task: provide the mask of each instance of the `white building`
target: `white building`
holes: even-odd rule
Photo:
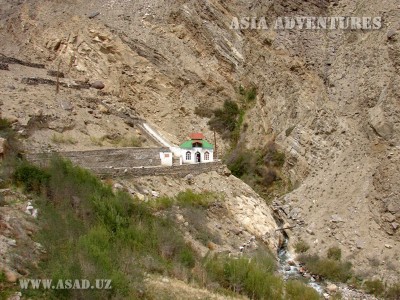
[[[160,152],[161,165],[164,166],[172,166],[173,164],[173,153],[171,152]]]
[[[214,158],[213,155],[214,146],[208,142],[204,139],[204,135],[201,133],[194,133],[190,134],[190,140],[186,141],[179,146],[181,159],[182,164],[191,164],[212,162]]]

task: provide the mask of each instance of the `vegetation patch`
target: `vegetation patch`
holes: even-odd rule
[[[197,207],[206,209],[213,203],[220,199],[220,196],[215,193],[210,192],[196,193],[189,189],[185,190],[187,191],[180,192],[174,197],[169,197],[165,196],[157,198],[149,202],[148,204],[152,209],[157,210],[164,210],[170,208],[175,205],[182,207]]]
[[[161,197],[148,202],[148,204],[152,209],[157,211],[162,210],[167,210],[174,206],[179,206],[185,219],[190,222],[189,230],[195,238],[195,239],[200,241],[203,245],[207,246],[210,241],[216,244],[220,244],[220,239],[219,235],[212,233],[207,226],[207,214],[206,210],[211,204],[220,199],[220,196],[214,193],[209,192],[199,193],[195,193],[189,189],[179,193],[174,197]]]
[[[307,286],[303,283],[299,281],[295,280],[290,280],[286,282],[286,295],[285,299],[290,300],[305,300],[303,299],[312,300],[317,300],[321,299],[320,296],[317,291],[312,288]]]
[[[194,113],[200,117],[205,118],[210,118],[212,117],[214,113],[212,109],[207,106],[199,106],[195,107]]]
[[[397,283],[387,288],[387,290],[385,294],[385,298],[391,300],[396,300],[400,299],[400,283]]]
[[[258,251],[254,255],[237,258],[232,258],[222,255],[218,255],[206,258],[205,266],[209,280],[218,282],[220,286],[231,291],[248,296],[251,299],[290,299],[294,300],[301,299],[320,299],[317,292],[300,281],[289,281],[286,283],[279,277],[274,275],[275,267],[275,260],[269,253]]]
[[[53,143],[58,144],[76,144],[77,142],[77,140],[76,140],[70,136],[65,135],[61,134],[53,134],[51,140]]]
[[[295,252],[298,253],[303,253],[307,252],[310,248],[309,244],[306,242],[302,240],[299,240],[294,246]]]
[[[328,249],[327,254],[327,258],[339,261],[341,260],[341,254],[342,256],[341,250],[340,248],[335,246]]]
[[[129,137],[119,137],[115,139],[108,139],[108,142],[114,145],[122,147],[141,147],[144,141],[143,138],[139,137],[131,136]]]
[[[208,124],[212,130],[214,130],[220,134],[221,134],[222,138],[228,140],[232,140],[234,137],[234,132],[239,130],[240,132],[241,119],[243,119],[243,112],[239,107],[237,103],[231,100],[226,100],[223,105],[223,109],[218,109],[213,112],[214,116],[209,120]],[[242,115],[242,118],[239,117]]]
[[[384,293],[385,289],[385,287],[384,283],[380,280],[366,280],[364,283],[364,288],[366,292],[370,294],[374,294],[376,296],[380,296]]]
[[[111,187],[104,184],[89,172],[59,158],[55,158],[47,169],[38,168],[25,162],[17,167],[14,177],[17,184],[36,194],[35,204],[39,206],[40,215],[39,224],[42,229],[36,239],[47,249],[47,254],[37,269],[32,270],[32,277],[57,279],[82,278],[93,280],[97,278],[108,278],[112,280],[112,290],[27,290],[23,292],[26,297],[45,299],[50,298],[65,299],[78,298],[93,299],[143,297],[142,280],[144,272],[159,273],[172,276],[177,268],[190,278],[190,270],[195,264],[197,257],[190,246],[186,244],[179,230],[171,220],[154,216],[149,208],[138,200],[123,192],[114,193]]]
[[[353,275],[351,262],[342,262],[334,259],[326,258],[322,258],[317,255],[306,255],[304,254],[299,256],[299,260],[304,264],[307,270],[312,274],[321,276],[322,278],[337,282],[347,282]]]
[[[273,184],[281,180],[280,170],[285,161],[285,156],[282,152],[278,151],[275,144],[271,142],[266,145],[262,150],[249,150],[239,146],[229,154],[226,160],[227,166],[236,177],[240,178],[250,185],[260,194],[265,197],[268,197],[271,188]]]
[[[248,184],[267,200],[272,198],[270,195],[271,189],[280,192],[287,189],[291,185],[281,181],[280,170],[285,162],[285,156],[283,152],[278,151],[275,142],[262,143],[258,149],[247,149],[243,139],[247,126],[245,122],[246,111],[254,107],[257,97],[257,91],[256,87],[252,86],[246,88],[240,85],[237,90],[237,101],[226,100],[222,108],[213,111],[213,115],[208,123],[211,129],[219,133],[223,139],[230,141],[231,145],[231,149],[224,159],[225,162],[233,175],[240,178]],[[199,108],[198,113],[203,112]]]

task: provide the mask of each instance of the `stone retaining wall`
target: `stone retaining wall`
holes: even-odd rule
[[[26,155],[27,160],[39,165],[46,165],[54,154],[56,154],[69,159],[75,164],[80,165],[81,167],[93,170],[100,168],[130,168],[146,166],[157,166],[161,165],[161,161],[159,153],[163,151],[169,151],[169,148],[114,148],[112,149],[105,149],[82,151],[70,151],[51,153],[32,153]]]
[[[168,148],[115,148],[113,149],[105,149],[82,151],[71,151],[48,153],[34,153],[26,154],[27,160],[35,164],[42,166],[47,165],[53,155],[59,155],[70,160],[75,164],[90,170],[94,173],[102,177],[126,177],[153,176],[162,176],[166,175],[170,176],[183,177],[189,174],[195,175],[211,171],[225,172],[226,168],[220,161],[207,163],[186,165],[166,166],[161,166],[161,161],[159,153],[165,151],[169,151]]]
[[[225,166],[220,162],[211,162],[209,163],[195,164],[187,165],[165,166],[130,168],[102,168],[92,169],[92,171],[101,177],[129,177],[152,176],[162,176],[166,175],[176,177],[184,177],[189,174],[196,175],[212,171],[225,172]]]

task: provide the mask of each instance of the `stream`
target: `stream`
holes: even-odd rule
[[[315,289],[321,296],[324,292],[324,288],[321,282],[317,282],[317,280],[311,275],[301,270],[301,266],[295,260],[295,256],[287,250],[288,238],[284,233],[285,238],[284,242],[281,247],[278,251],[279,267],[279,271],[283,276],[284,280],[293,279],[299,279],[306,280],[306,284]]]

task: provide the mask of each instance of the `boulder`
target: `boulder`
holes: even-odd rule
[[[145,200],[145,196],[144,195],[140,193],[136,193],[136,197],[141,201],[144,201]]]
[[[340,222],[344,222],[344,221],[341,216],[337,215],[339,214],[335,214],[331,216],[331,222],[336,223]]]
[[[370,109],[369,110],[369,123],[370,125],[379,136],[387,140],[391,138],[393,133],[393,124],[390,123],[387,119],[382,108],[379,106],[377,106]]]
[[[194,183],[194,176],[191,174],[187,174],[189,175],[186,175],[184,179],[187,183],[191,185],[192,184]]]
[[[396,31],[395,29],[389,29],[387,33],[387,37],[390,41],[391,40],[395,39]]]
[[[328,284],[326,288],[327,292],[330,294],[332,294],[336,292],[338,288],[335,284]]]
[[[60,105],[62,109],[66,110],[70,110],[69,111],[73,109],[73,105],[72,104],[69,100],[63,99],[60,100]]]
[[[113,186],[114,189],[117,190],[123,190],[124,189],[123,185],[122,185],[119,183],[115,183]]]
[[[308,234],[313,235],[315,234],[313,230],[309,228],[307,228],[306,231]]]
[[[94,81],[91,85],[92,88],[98,89],[100,90],[104,88],[105,86],[103,82],[101,81]]]
[[[396,217],[391,213],[385,213],[383,217],[386,221],[391,222],[395,221]]]
[[[94,18],[100,14],[100,12],[93,12],[89,14],[88,17],[89,19],[93,19]]]
[[[107,114],[109,113],[109,109],[104,105],[103,104],[99,104],[97,108],[99,111],[100,112],[103,114]]]
[[[9,270],[4,271],[7,282],[14,283],[18,280],[18,276],[19,277],[17,273]]]

